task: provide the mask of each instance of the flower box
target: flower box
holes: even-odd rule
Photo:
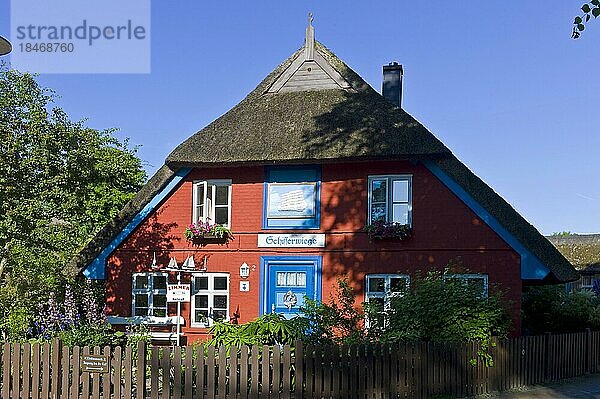
[[[233,233],[225,226],[218,224],[211,224],[208,222],[200,222],[189,225],[186,229],[184,235],[187,240],[198,245],[204,245],[211,243],[225,244],[234,239]]]
[[[402,224],[395,222],[376,221],[366,226],[362,229],[368,236],[371,241],[377,240],[380,241],[398,241],[407,239],[412,236],[412,229],[410,225],[406,224]]]

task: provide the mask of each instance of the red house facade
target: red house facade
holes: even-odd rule
[[[572,267],[556,249],[496,193],[455,158],[450,151],[423,126],[400,108],[401,66],[384,67],[384,96],[380,95],[325,47],[314,41],[314,29],[309,25],[304,46],[278,67],[238,105],[174,149],[163,166],[121,213],[73,260],[88,278],[106,281],[106,304],[112,323],[144,322],[156,326],[155,337],[173,340],[176,324],[181,324],[181,339],[187,343],[206,338],[209,327],[218,319],[244,323],[271,311],[293,316],[301,306],[304,297],[329,299],[339,277],[346,275],[356,290],[356,305],[365,301],[385,304],[393,294],[407,288],[416,271],[448,270],[453,277],[480,285],[485,292],[498,284],[513,303],[514,335],[520,334],[520,304],[523,285],[567,282],[579,278]],[[233,240],[206,239],[190,241],[183,237],[187,226],[198,221],[220,224],[232,230]],[[378,223],[411,232],[406,238],[370,238],[364,228]],[[179,303],[167,302],[167,286],[179,283],[190,290],[190,299]]]

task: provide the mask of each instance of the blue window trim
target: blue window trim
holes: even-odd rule
[[[267,230],[316,230],[320,229],[320,224],[321,204],[320,199],[321,177],[321,165],[288,165],[286,166],[266,166],[263,192],[263,196],[262,229]],[[272,182],[270,177],[271,171],[288,171],[292,172],[301,170],[313,170],[315,173],[316,190],[315,213],[315,217],[311,219],[277,219],[277,221],[287,221],[287,224],[275,225],[269,225],[269,219],[267,216],[268,194],[268,183]],[[311,180],[294,178],[290,178],[279,182],[286,183],[291,183],[314,182]],[[308,221],[312,223],[304,225]]]
[[[521,261],[521,279],[526,280],[542,280],[549,275],[550,271],[547,266],[542,263],[537,256],[532,253],[494,217],[486,210],[469,194],[455,181],[443,171],[438,165],[431,161],[423,161],[428,170],[432,173],[459,198],[480,218],[510,246],[520,255]]]
[[[259,303],[260,314],[263,315],[271,312],[266,308],[268,303],[268,294],[267,289],[269,276],[268,273],[268,266],[270,262],[285,263],[290,265],[299,264],[305,264],[311,262],[315,264],[315,295],[314,300],[320,301],[322,293],[322,256],[261,256],[260,260]]]
[[[101,280],[105,279],[105,275],[106,263],[109,256],[157,207],[178,185],[184,177],[188,175],[192,168],[181,168],[175,174],[170,182],[160,192],[156,194],[146,206],[137,214],[133,218],[126,226],[100,253],[83,271],[84,276],[89,279],[96,279]]]

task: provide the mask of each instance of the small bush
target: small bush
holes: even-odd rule
[[[313,300],[309,298],[305,298],[304,305],[301,309],[308,328],[303,339],[306,343],[315,344],[356,344],[364,342],[367,339],[364,328],[364,316],[355,306],[355,293],[346,276],[337,279],[337,286],[328,303]]]
[[[595,330],[600,330],[600,300],[594,292],[585,290],[568,293],[563,285],[551,286],[529,287],[525,290],[523,297],[523,329],[526,334],[542,334],[546,332],[559,333],[581,332],[588,328]]]
[[[239,325],[222,322],[217,322],[211,327],[210,332],[214,337],[206,344],[217,346],[224,345],[228,347],[232,346],[251,345],[283,345],[288,344],[292,345],[297,340],[302,338],[306,329],[307,325],[304,319],[299,317],[289,320],[282,315],[272,313],[263,315],[252,321]]]

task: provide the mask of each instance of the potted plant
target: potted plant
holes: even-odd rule
[[[226,243],[234,239],[233,234],[230,229],[223,225],[219,224],[212,224],[208,221],[204,222],[199,221],[199,222],[190,224],[186,229],[184,235],[187,240],[194,243],[205,244],[211,241]]]
[[[377,220],[366,226],[362,230],[366,232],[370,240],[404,240],[411,237],[412,231],[410,225],[393,222],[389,222],[382,220]]]

